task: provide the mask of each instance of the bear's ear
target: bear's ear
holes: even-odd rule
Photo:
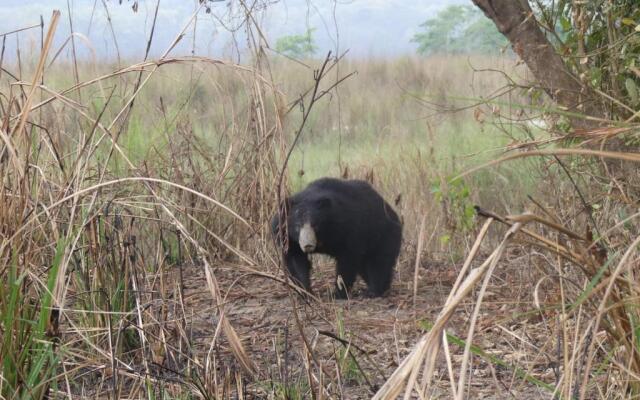
[[[317,205],[318,209],[327,209],[331,208],[332,204],[332,202],[331,198],[327,197],[322,197],[317,200]]]

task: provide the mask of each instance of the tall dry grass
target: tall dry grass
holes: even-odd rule
[[[336,339],[344,348],[333,369],[313,358],[316,344],[305,335],[303,316],[292,313],[304,343],[304,363],[296,368],[298,384],[291,384],[286,357],[275,362],[282,373],[277,378],[261,369],[241,332],[230,321],[231,310],[244,307],[227,296],[237,281],[220,280],[223,265],[282,284],[283,278],[266,229],[279,197],[321,175],[367,178],[397,205],[406,226],[401,265],[416,266],[405,292],[417,297],[423,262],[439,259],[458,275],[436,321],[421,321],[423,310],[414,309],[420,328],[428,331],[385,383],[383,372],[371,383],[365,374],[360,384],[379,398],[443,395],[456,398],[473,397],[477,367],[493,371],[495,382],[479,381],[494,393],[531,393],[550,398],[626,398],[638,394],[637,309],[638,287],[635,273],[638,224],[633,182],[613,179],[602,170],[601,157],[624,158],[637,163],[637,155],[554,149],[560,135],[513,124],[528,99],[521,92],[507,91],[502,70],[512,77],[527,76],[512,60],[475,57],[404,58],[395,60],[339,60],[320,81],[312,76],[323,61],[310,61],[311,66],[265,59],[259,47],[248,65],[196,57],[164,57],[119,68],[72,59],[50,62],[52,54],[48,39],[37,57],[18,66],[4,64],[1,72],[0,235],[1,395],[6,398],[103,397],[295,398],[340,396],[346,377],[360,376],[366,351],[353,352],[337,309]],[[198,352],[185,304],[185,271],[202,270],[212,309],[208,352]],[[508,163],[453,179],[471,166],[491,161],[510,148],[519,151]],[[292,153],[283,193],[277,187],[284,158],[297,134],[300,138]],[[589,140],[636,132],[636,126],[593,133]],[[488,221],[482,228],[468,211],[473,204],[481,204]],[[42,36],[51,39],[61,21],[55,13]],[[512,275],[525,288],[517,293],[506,289]],[[308,96],[317,83],[319,92],[332,89],[315,103]],[[466,323],[452,326],[456,314],[466,315]],[[551,374],[529,366],[550,364]],[[289,291],[293,311],[301,301]],[[521,152],[535,146],[548,146],[545,151]],[[278,347],[279,336],[264,339]],[[495,376],[509,374],[508,385]]]
[[[186,264],[202,267],[216,312],[214,329],[233,356],[235,366],[251,378],[258,372],[225,312],[224,293],[214,271],[215,264],[232,257],[251,267],[257,265],[256,256],[263,253],[267,242],[261,225],[273,211],[276,196],[273,182],[280,166],[275,161],[276,148],[283,145],[280,94],[267,78],[268,72],[258,59],[253,66],[241,66],[222,61],[195,57],[169,57],[168,52],[159,60],[147,61],[105,73],[103,68],[85,69],[73,59],[69,65],[47,65],[51,57],[51,42],[60,21],[60,13],[55,11],[47,27],[46,40],[34,68],[5,66],[2,72],[2,137],[0,173],[3,181],[0,256],[1,261],[2,367],[0,388],[3,398],[180,396],[219,397],[233,375],[218,377],[219,372],[193,352],[184,308],[182,267]],[[150,126],[139,125],[138,114],[151,111],[137,108],[143,93],[163,69],[174,64],[206,77],[206,69],[225,70],[245,94],[238,102],[215,110],[221,113],[217,144],[197,136],[189,119],[170,95],[150,98],[156,137],[149,136]],[[215,103],[225,102],[225,87],[214,87]],[[71,67],[83,70],[74,77],[64,73]],[[137,139],[145,149],[143,154],[131,144]],[[165,139],[161,145],[153,145],[159,138]],[[178,79],[173,85],[189,84]]]
[[[425,397],[432,396],[438,379],[435,375],[440,354],[446,359],[451,398],[461,399],[470,396],[469,386],[473,380],[473,365],[484,361],[499,367],[511,369],[514,377],[526,381],[539,390],[535,396],[554,398],[635,398],[638,392],[638,344],[636,335],[638,316],[637,293],[639,289],[636,277],[638,238],[637,213],[628,215],[602,230],[611,217],[608,210],[584,221],[560,217],[570,210],[564,202],[565,209],[557,210],[540,205],[537,211],[504,217],[477,207],[478,214],[487,218],[473,245],[437,319],[427,326],[428,331],[376,395],[374,399],[393,399],[404,393],[404,399],[414,395]],[[540,348],[532,338],[540,327],[504,329],[507,334],[528,345],[527,358],[554,360],[555,381],[539,380],[532,371],[514,366],[472,344],[481,329],[480,322],[483,318],[493,319],[482,312],[485,302],[491,302],[487,288],[500,267],[504,268],[507,249],[522,240],[529,244],[525,248],[542,259],[531,263],[541,272],[535,282],[531,281],[532,305],[543,321],[543,332],[548,335]],[[558,149],[545,151],[531,151],[511,156],[504,159],[548,155],[559,156],[576,155],[637,163],[640,157],[637,153],[610,152],[579,149]],[[457,310],[464,307],[464,300],[472,296],[472,311],[462,331],[467,333],[462,338],[450,335],[447,326]],[[510,227],[488,257],[482,257],[478,251],[487,237],[487,233],[495,222]],[[454,360],[451,354],[451,347],[463,347],[463,355]],[[613,134],[620,129],[605,129],[602,133]],[[587,228],[585,233],[575,231],[579,227]],[[624,210],[624,202],[613,209]],[[492,340],[500,342],[499,336],[492,335]],[[496,391],[511,390],[495,386]],[[551,300],[541,300],[550,294]],[[598,185],[588,187],[595,191]]]

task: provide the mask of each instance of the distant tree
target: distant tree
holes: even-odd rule
[[[418,53],[426,55],[437,53],[451,53],[455,54],[466,53],[496,53],[509,43],[505,37],[500,33],[491,20],[486,17],[482,12],[473,6],[461,5],[451,5],[441,10],[437,14],[420,25],[423,31],[415,35],[411,41],[418,44]]]
[[[275,46],[275,50],[287,56],[294,58],[307,58],[313,56],[317,50],[316,46],[313,39],[313,33],[316,28],[309,28],[304,35],[290,35],[279,38],[276,42]]]

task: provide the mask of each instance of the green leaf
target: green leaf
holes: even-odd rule
[[[638,104],[638,99],[639,99],[637,86],[636,85],[633,79],[629,78],[628,77],[625,81],[625,86],[631,100],[634,106]]]
[[[598,68],[594,68],[596,67],[590,69],[591,82],[593,86],[599,86],[601,82],[602,78],[602,71]]]
[[[563,30],[563,31],[567,32],[571,30],[571,28],[572,28],[570,20],[564,16],[561,16],[559,20],[561,26]]]
[[[636,25],[635,21],[633,19],[627,18],[622,18],[621,22],[625,25]]]
[[[472,220],[475,215],[475,208],[471,205],[467,205],[465,208],[465,218],[468,220]]]
[[[470,193],[470,189],[468,186],[464,186],[460,191],[460,198],[465,199],[469,197]]]

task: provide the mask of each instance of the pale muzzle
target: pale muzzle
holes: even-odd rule
[[[313,229],[309,223],[305,223],[302,227],[300,231],[299,238],[299,244],[301,249],[306,253],[312,253],[316,248],[317,242],[315,233]]]

